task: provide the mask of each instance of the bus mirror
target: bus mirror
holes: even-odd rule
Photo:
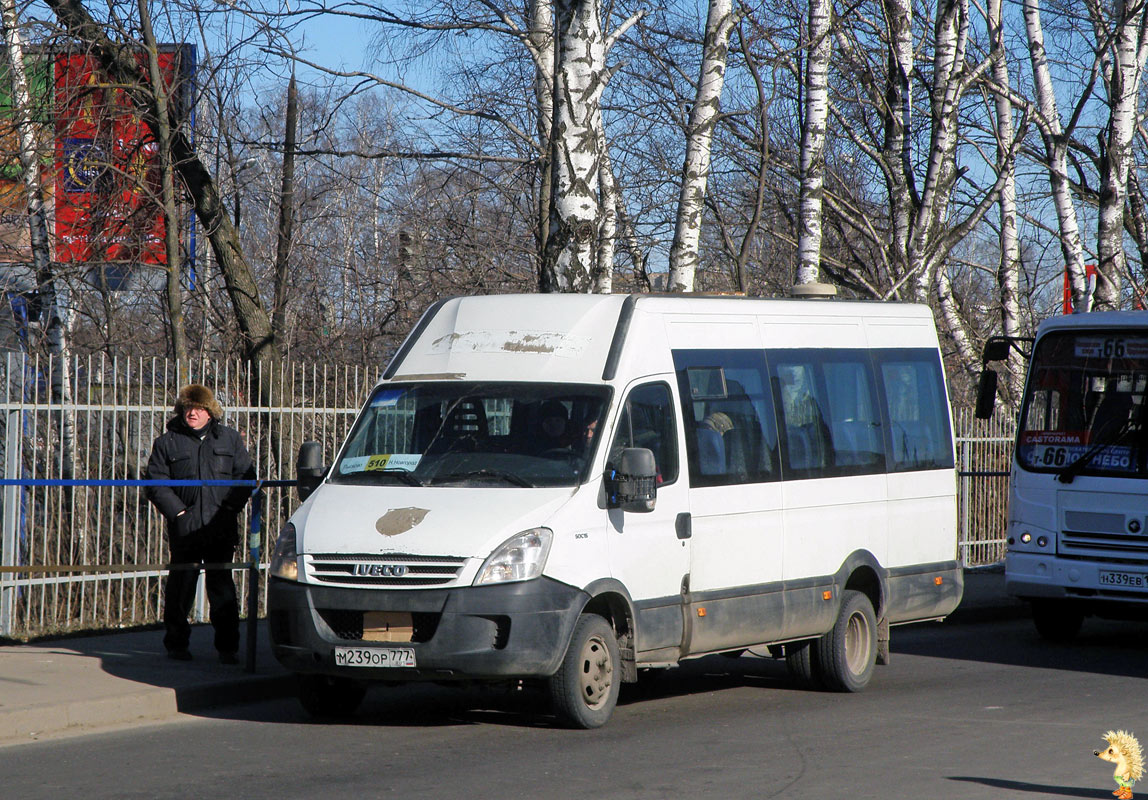
[[[982,372],[979,379],[975,410],[976,418],[984,420],[991,418],[994,409],[998,384],[998,374],[993,370],[986,367]]]
[[[1000,361],[1008,358],[1010,349],[1010,340],[1005,337],[999,337],[995,336],[989,338],[985,343],[982,361],[986,363],[993,361]]]
[[[619,508],[624,511],[641,513],[654,511],[656,499],[656,482],[657,470],[654,456],[651,450],[644,448],[626,448],[621,451],[618,466],[608,469],[606,475],[606,488],[609,508]]]
[[[296,465],[297,493],[301,501],[305,501],[321,483],[326,470],[322,463],[322,447],[319,442],[309,441],[301,444],[298,454]]]

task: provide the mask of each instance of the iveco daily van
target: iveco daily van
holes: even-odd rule
[[[440,302],[428,310],[391,362],[328,468],[310,443],[300,454],[304,501],[277,538],[270,569],[269,617],[275,655],[300,678],[300,698],[309,711],[323,714],[352,712],[370,682],[532,680],[546,686],[559,720],[574,727],[598,727],[612,715],[621,683],[636,681],[640,671],[714,653],[752,652],[785,659],[795,677],[810,685],[841,691],[860,691],[887,650],[890,625],[942,618],[957,606],[964,588],[957,558],[954,456],[949,407],[934,322],[926,306],[822,300],[766,300],[696,296],[474,296]]]

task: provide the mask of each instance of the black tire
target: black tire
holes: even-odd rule
[[[1062,643],[1068,642],[1074,639],[1082,627],[1084,615],[1078,608],[1071,603],[1053,600],[1032,600],[1032,611],[1034,624],[1040,636],[1048,641]]]
[[[833,629],[814,643],[813,661],[825,686],[830,691],[849,692],[859,692],[866,686],[871,678],[876,664],[877,648],[877,620],[872,604],[864,593],[847,589],[843,594],[843,601]]]
[[[617,703],[621,682],[621,673],[618,648],[614,632],[610,624],[602,617],[594,614],[583,614],[576,623],[568,649],[557,672],[549,679],[548,685],[555,713],[563,725],[574,728],[589,729],[600,727],[608,721]]]
[[[800,642],[795,642],[785,645],[785,656],[786,666],[789,674],[794,681],[804,688],[820,690],[824,688],[820,675],[820,671],[816,659],[816,640],[808,640]]]
[[[298,681],[298,698],[304,709],[311,715],[318,718],[334,718],[350,716],[355,712],[365,696],[367,686],[349,679],[320,675],[300,675]]]

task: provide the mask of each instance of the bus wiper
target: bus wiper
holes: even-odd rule
[[[1128,417],[1112,437],[1097,442],[1093,445],[1080,457],[1062,469],[1057,475],[1057,481],[1067,484],[1072,483],[1076,475],[1080,473],[1101,451],[1117,444],[1130,431],[1132,424],[1132,416]]]
[[[407,470],[396,468],[379,470],[383,474],[393,477],[406,484],[412,486],[424,486],[425,484]]]
[[[437,476],[435,481],[464,480],[470,478],[494,478],[504,480],[515,485],[526,488],[534,488],[534,484],[518,475],[513,473],[483,468],[464,472],[455,472]]]

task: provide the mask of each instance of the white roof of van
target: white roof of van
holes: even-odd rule
[[[767,315],[782,324],[839,321],[853,325],[884,324],[890,331],[909,322],[928,326],[930,341],[936,346],[931,312],[927,307],[893,303],[817,300],[766,299],[696,295],[619,295],[533,294],[460,297],[439,302],[426,312],[384,374],[389,380],[515,380],[596,383],[613,378],[613,370],[621,365],[623,374],[650,374],[673,370],[662,319],[687,319],[691,317],[723,317],[747,319]]]

